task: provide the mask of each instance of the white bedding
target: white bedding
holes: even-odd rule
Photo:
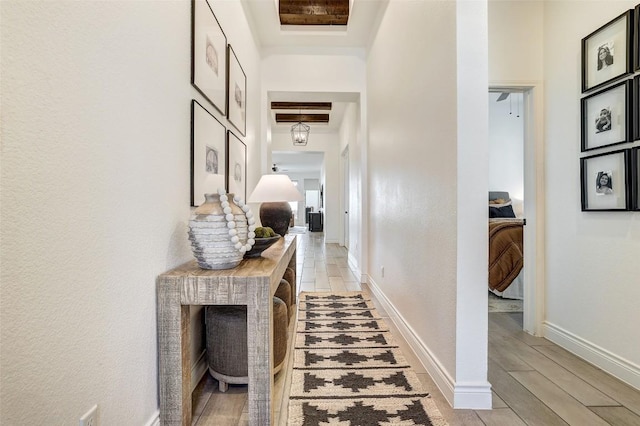
[[[524,299],[524,267],[518,275],[505,291],[501,292],[496,290],[489,289],[490,291],[498,296],[508,299]]]

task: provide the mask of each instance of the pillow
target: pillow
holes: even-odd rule
[[[514,218],[516,217],[512,207],[509,202],[509,204],[504,206],[498,207],[494,205],[489,205],[489,218]]]
[[[501,207],[508,206],[512,205],[512,200],[496,199],[495,200],[491,200],[489,201],[489,205],[495,207]]]

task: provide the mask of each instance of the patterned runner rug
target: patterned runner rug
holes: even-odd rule
[[[299,302],[299,309],[295,340],[294,361],[289,402],[288,425],[309,426],[339,425],[344,426],[402,426],[423,425],[446,426],[446,422],[393,340],[387,326],[376,311],[368,297],[363,292],[321,293],[301,292]]]

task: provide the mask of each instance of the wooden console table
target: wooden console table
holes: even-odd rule
[[[195,260],[161,274],[157,279],[157,321],[159,372],[160,418],[162,426],[176,425],[191,426],[192,411],[191,396],[191,376],[190,353],[191,349],[189,305],[247,305],[248,378],[249,424],[261,426],[273,424],[272,400],[273,396],[272,298],[287,267],[296,268],[296,235],[286,235],[257,258],[245,259],[236,268],[223,270],[207,270],[199,268]]]

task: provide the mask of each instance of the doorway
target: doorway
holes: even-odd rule
[[[543,163],[543,124],[542,120],[543,90],[539,83],[516,85],[491,85],[489,91],[493,92],[521,94],[521,109],[518,110],[512,99],[511,108],[511,114],[521,114],[523,128],[522,165],[522,196],[523,204],[522,215],[526,220],[526,224],[523,228],[524,247],[523,302],[523,330],[537,336],[542,336],[541,328],[543,307],[544,271],[543,251],[544,243],[544,200],[542,192],[544,186]]]

